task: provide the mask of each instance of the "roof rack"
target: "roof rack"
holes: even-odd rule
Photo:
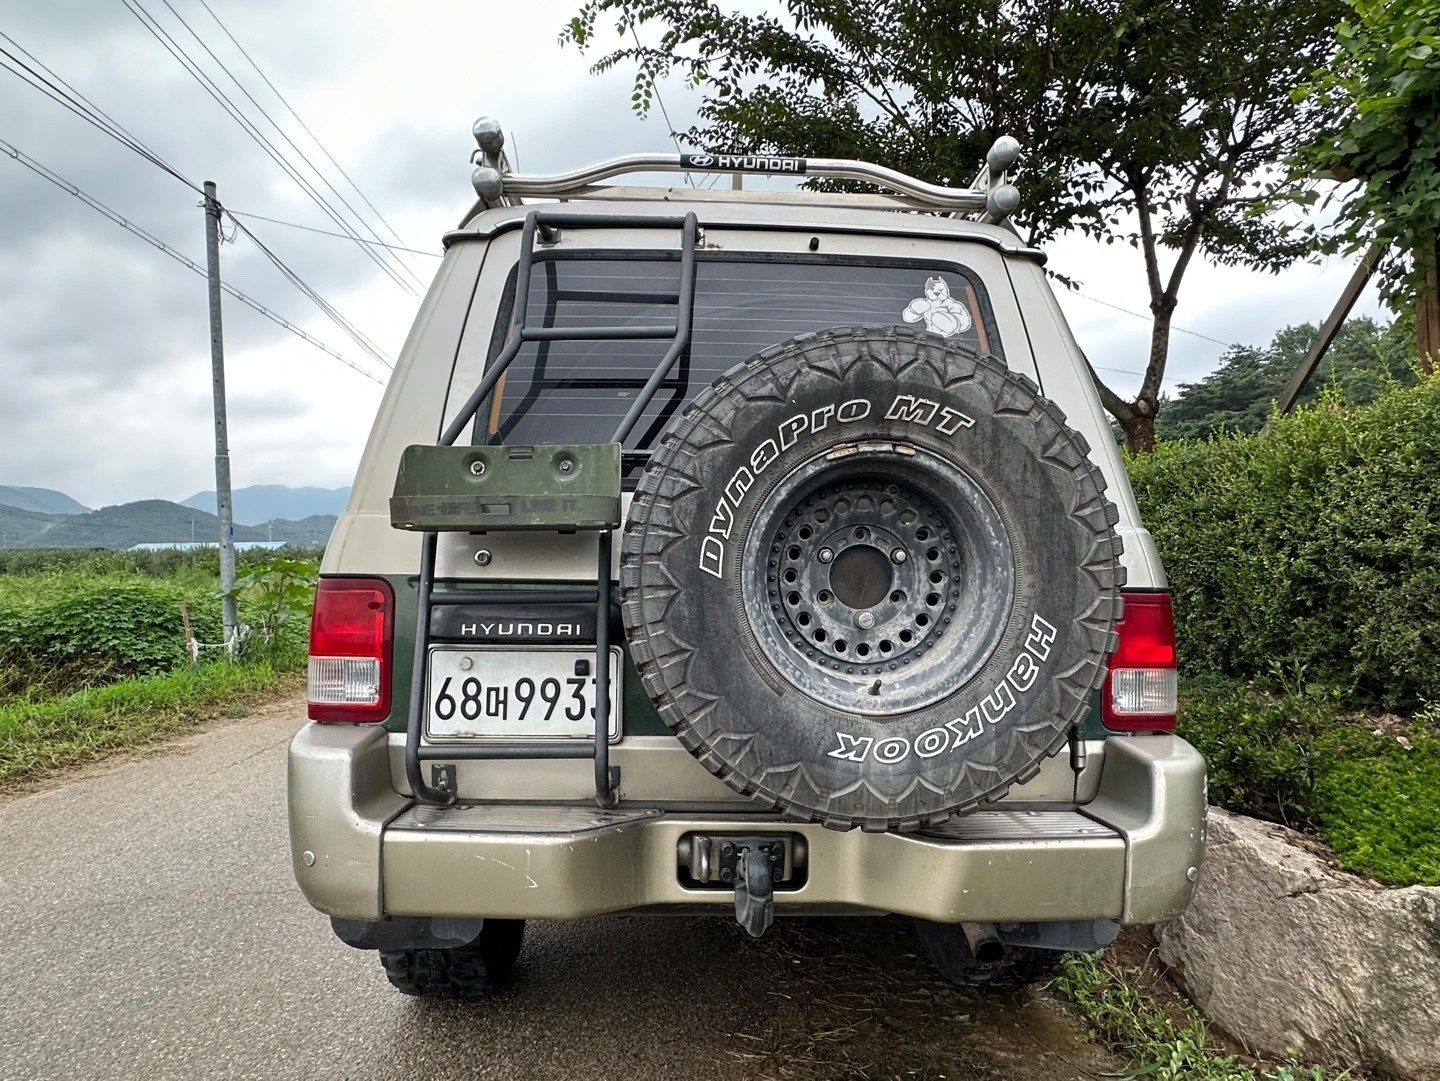
[[[993,144],[973,184],[966,189],[935,185],[878,164],[849,159],[807,158],[763,154],[715,153],[636,154],[618,157],[563,174],[529,175],[512,173],[504,148],[504,134],[497,120],[482,116],[472,128],[479,149],[473,155],[472,183],[485,208],[520,205],[524,197],[573,198],[595,193],[599,181],[636,172],[747,174],[851,180],[872,183],[896,193],[898,203],[908,208],[967,215],[983,222],[1002,223],[1019,205],[1021,195],[1005,174],[1018,158],[1022,147],[1016,139],[1004,135]]]

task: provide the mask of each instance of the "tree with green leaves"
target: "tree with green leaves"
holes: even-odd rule
[[[1267,208],[1285,182],[1279,165],[1314,134],[1324,102],[1290,92],[1329,58],[1341,0],[873,0],[774,0],[775,11],[748,15],[711,0],[587,0],[561,35],[583,49],[596,44],[603,19],[612,19],[620,41],[594,64],[596,72],[634,63],[636,109],[647,113],[656,82],[675,72],[703,91],[698,125],[680,135],[699,147],[874,160],[937,183],[966,185],[995,137],[1012,134],[1026,144],[1019,221],[1037,244],[1069,231],[1132,245],[1140,252],[1154,325],[1140,391],[1128,401],[1095,378],[1102,398],[1136,451],[1150,450],[1180,287],[1195,257],[1277,271],[1307,252],[1303,232]]]
[[[1340,192],[1341,207],[1331,246],[1354,252],[1378,242],[1384,253],[1377,266],[1384,295],[1398,314],[1416,302],[1418,352],[1422,365],[1432,371],[1440,358],[1440,299],[1437,278],[1437,238],[1440,234],[1440,0],[1346,0],[1351,12],[1335,29],[1340,48],[1336,61],[1295,94],[1298,100],[1314,103],[1335,115],[1335,120],[1294,157],[1297,176],[1319,174],[1352,183]]]
[[[1182,384],[1178,396],[1164,404],[1157,425],[1157,437],[1163,441],[1204,438],[1224,432],[1258,433],[1270,417],[1275,403],[1317,333],[1315,325],[1306,323],[1279,330],[1268,347],[1233,345],[1222,357],[1218,368],[1194,383]],[[1333,393],[1349,404],[1366,405],[1396,385],[1413,385],[1416,379],[1409,348],[1410,327],[1401,320],[1384,327],[1368,317],[1353,318],[1344,324],[1297,404],[1311,404],[1324,393]]]

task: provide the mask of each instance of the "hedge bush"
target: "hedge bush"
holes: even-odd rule
[[[1348,699],[1410,710],[1440,700],[1440,466],[1440,377],[1411,388],[1397,388],[1367,407],[1344,407],[1332,399],[1275,422],[1267,434],[1162,445],[1154,454],[1129,459],[1132,486],[1173,586],[1183,669],[1268,680],[1285,677],[1339,688]]]
[[[186,661],[181,604],[186,604],[194,633],[203,641],[220,641],[220,599],[204,589],[186,589],[164,581],[119,577],[73,578],[53,574],[32,578],[0,594],[0,699],[14,695],[66,693],[84,686],[170,671]]]
[[[1210,801],[1233,811],[1275,821],[1318,836],[1330,845],[1341,868],[1371,876],[1389,885],[1440,884],[1440,716],[1432,711],[1407,720],[1394,716],[1361,714],[1345,709],[1335,693],[1305,687],[1274,693],[1237,681],[1212,676],[1182,680],[1179,732],[1207,758]]]
[[[170,671],[187,661],[181,605],[186,605],[193,632],[200,642],[214,646],[222,641],[217,554],[214,550],[125,552],[57,551],[9,553],[24,559],[0,560],[0,704],[15,698],[31,699],[68,694],[89,687]],[[308,638],[308,614],[317,562],[303,557],[317,553],[296,549],[241,552],[237,594],[239,618],[251,631],[239,655],[242,660],[263,662],[281,671],[304,665]]]

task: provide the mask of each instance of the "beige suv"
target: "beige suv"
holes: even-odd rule
[[[936,967],[959,983],[1029,978],[1062,951],[1102,948],[1122,925],[1172,919],[1188,905],[1203,850],[1204,762],[1176,735],[1174,633],[1164,572],[1138,514],[1088,370],[1033,251],[1006,222],[1020,196],[1005,178],[1020,148],[1001,139],[971,188],[940,188],[865,162],[733,155],[633,155],[559,177],[512,174],[496,124],[476,123],[478,204],[454,232],[380,408],[349,502],[326,551],[312,625],[308,723],[289,750],[289,810],[294,871],[305,895],[350,946],[378,951],[391,982],[406,993],[473,996],[503,983],[515,966],[526,918],[567,919],[626,910],[732,913],[757,937],[777,914],[907,914]],[[743,189],[747,173],[865,181],[880,195]],[[727,177],[731,189],[606,186],[612,176],[683,172]]]

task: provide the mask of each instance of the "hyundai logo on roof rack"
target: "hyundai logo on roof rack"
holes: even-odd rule
[[[682,169],[705,170],[788,175],[804,175],[807,171],[807,159],[797,157],[742,154],[698,154],[680,154],[680,161]]]

